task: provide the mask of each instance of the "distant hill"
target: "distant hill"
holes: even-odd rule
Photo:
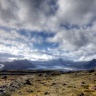
[[[86,66],[86,69],[91,69],[96,68],[96,59],[94,59],[90,61],[89,62]]]
[[[77,62],[71,61],[60,59],[55,59],[57,60],[43,61],[37,61],[31,62],[34,64],[38,66],[40,66],[40,68],[50,69],[54,69],[61,70],[59,69],[66,70],[83,70],[92,69],[96,68],[96,59],[94,59],[90,61],[85,61]]]
[[[61,59],[55,59],[57,60],[43,61],[36,61],[22,60],[15,60],[11,62],[0,62],[0,70],[33,70],[33,69],[37,70],[41,69],[42,70],[52,70],[50,69],[55,70],[61,70],[68,71],[75,70],[73,71],[78,70],[87,70],[96,68],[96,59],[94,59],[90,61],[84,62],[86,61],[80,62],[69,61]]]
[[[27,68],[35,68],[36,66],[29,61],[27,60],[15,60],[11,62],[2,62],[0,63],[4,65],[3,70],[25,70]]]
[[[93,69],[96,68],[96,59],[94,59],[90,61],[74,62],[73,61],[70,62],[70,61],[67,61],[67,63],[69,63],[70,66],[71,68],[77,68],[77,69]],[[66,64],[64,61],[62,61],[63,64]],[[64,63],[63,62],[64,62]]]

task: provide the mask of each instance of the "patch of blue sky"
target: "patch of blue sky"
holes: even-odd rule
[[[42,32],[44,31],[38,32],[34,31],[22,30],[17,31],[22,35],[25,35],[27,38],[27,36],[31,38],[35,36],[39,37],[37,36],[39,36],[43,38],[44,39],[46,39],[48,37],[52,37],[56,34],[55,33],[49,32]]]
[[[54,15],[56,13],[58,9],[57,0],[50,0],[50,2],[48,2],[49,6],[55,7],[53,8],[51,8],[49,15]]]
[[[48,50],[48,48],[57,48],[58,46],[58,44],[56,43],[42,42],[44,43],[38,44],[34,43],[33,45],[35,49],[36,48],[40,50]]]
[[[30,35],[27,33],[31,32],[24,29],[20,29],[19,31],[18,29],[19,34],[26,36],[26,37]]]
[[[28,39],[33,39],[31,38],[36,37],[38,40],[38,36],[39,37],[43,38],[43,42],[39,44],[40,43],[33,43],[34,48],[41,50],[47,50],[49,46],[49,48],[54,48],[58,47],[58,43],[50,43],[45,40],[49,37],[52,37],[56,34],[52,32],[39,32],[33,31],[23,30],[19,30],[19,32],[20,34],[25,36],[28,37],[30,38]]]
[[[72,24],[72,25],[68,23],[64,23],[66,24],[61,24],[60,27],[63,28],[67,30],[76,29],[80,29],[80,26],[75,24]]]
[[[3,26],[0,26],[0,29],[3,30],[8,31],[13,30],[11,28]]]
[[[76,24],[72,24],[66,23],[63,24],[63,22],[60,26],[60,28],[63,28],[67,30],[78,29],[79,30],[81,28],[85,29],[89,27],[92,27],[94,22],[94,20],[93,18],[90,22],[82,26],[81,24],[81,26]]]

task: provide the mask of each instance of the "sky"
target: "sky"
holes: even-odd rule
[[[62,58],[65,60],[83,61],[87,61],[91,60],[95,58],[96,60],[96,0],[0,0],[0,60],[11,60],[18,59],[39,60],[50,60],[55,59]]]

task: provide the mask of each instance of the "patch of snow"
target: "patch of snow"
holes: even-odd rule
[[[0,69],[1,69],[5,66],[3,64],[0,64]]]

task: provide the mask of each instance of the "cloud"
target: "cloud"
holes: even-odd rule
[[[43,50],[39,50],[33,47],[34,44],[41,44],[43,42],[43,38],[38,35],[36,35],[36,34],[30,37],[31,36],[28,36],[24,35],[19,32],[15,30],[6,31],[1,29],[0,30],[0,54],[1,58],[0,60],[2,61],[17,59],[23,59],[38,60],[46,60],[53,59],[53,56],[49,55],[45,52]],[[31,35],[31,33],[26,32],[27,35],[27,33]]]
[[[74,0],[58,0],[59,9],[58,10],[57,15],[56,13],[58,20],[57,18],[58,22],[62,23],[77,24],[81,25],[84,24],[88,24],[93,18],[94,17],[96,16],[95,12],[94,14],[95,10],[96,2],[95,0],[76,0],[78,1]]]
[[[0,0],[0,26],[6,28],[6,27],[10,29],[11,30],[0,29],[0,52],[16,55],[21,55],[27,58],[33,58],[44,59],[60,58],[58,57],[73,59],[83,60],[87,60],[87,58],[91,58],[91,59],[95,57],[96,49],[96,19],[96,9],[95,11],[96,1],[94,0],[38,0],[40,1],[34,0]],[[45,39],[43,35],[41,35],[35,34],[34,36],[31,34],[35,33],[42,32],[48,33]],[[34,47],[35,44],[43,45],[41,49]],[[44,54],[42,51],[44,47],[44,46],[48,45],[49,43],[48,49],[47,47]],[[23,31],[27,30],[25,35],[20,33],[20,29],[21,31],[23,28]],[[49,32],[55,34],[52,36],[48,36]],[[52,43],[54,45],[59,45],[55,47],[57,48],[52,47]]]
[[[46,30],[46,31],[50,30],[54,30],[54,28],[59,29],[60,26],[65,24],[68,23],[72,25],[72,24],[76,24],[81,25],[88,24],[93,21],[96,16],[95,8],[96,4],[96,1],[94,0],[76,0],[78,1],[72,0],[39,0],[40,1],[32,0],[1,0],[0,3],[0,23],[2,26],[6,26],[9,25],[9,27],[17,28],[21,28],[35,30]]]
[[[22,28],[26,29],[39,30],[43,30],[47,28],[46,26],[47,18],[51,17],[52,14],[53,16],[53,12],[55,15],[55,4],[53,5],[50,3],[53,2],[55,3],[55,0],[38,0],[40,1],[32,0],[26,0],[28,1],[24,0],[1,0],[0,3],[0,14],[1,12],[0,19],[0,24],[3,26],[11,25],[9,27],[17,28],[21,29]]]
[[[95,35],[96,37],[96,31],[91,29],[85,29],[81,28],[83,29],[77,29],[65,30],[61,30],[57,33],[56,34],[54,37],[51,37],[47,38],[47,41],[52,42],[56,42],[60,44],[61,46],[59,47],[66,49],[67,50],[71,50],[71,49],[75,50],[79,48],[84,47],[92,43],[94,45],[96,45],[96,40]]]
[[[57,33],[56,34],[55,36],[47,38],[47,41],[53,43],[51,42],[57,43],[59,44],[58,49],[61,50],[62,50],[63,54],[67,54],[67,56],[64,56],[70,58],[72,56],[73,56],[72,58],[81,60],[82,59],[78,59],[81,58],[83,55],[86,60],[87,60],[87,58],[91,57],[91,58],[96,56],[91,56],[95,54],[96,54],[96,31],[92,29],[88,28],[90,29],[80,29],[64,30]],[[60,57],[62,53],[58,52],[60,53]]]

